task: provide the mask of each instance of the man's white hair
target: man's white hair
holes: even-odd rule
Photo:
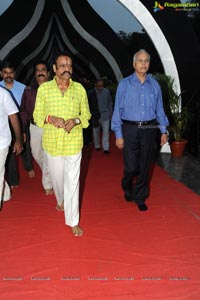
[[[137,58],[137,57],[140,53],[144,53],[147,54],[147,55],[150,61],[150,54],[144,49],[140,49],[140,50],[136,52],[133,56],[133,62],[135,62]]]

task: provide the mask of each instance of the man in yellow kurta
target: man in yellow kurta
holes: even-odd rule
[[[60,211],[64,210],[65,218],[65,223],[72,228],[72,231],[75,236],[80,236],[84,233],[79,224],[79,184],[81,157],[82,157],[83,137],[82,128],[87,128],[89,124],[90,114],[87,96],[86,92],[83,86],[77,82],[73,81],[71,78],[73,68],[72,64],[72,60],[66,53],[60,53],[56,58],[52,68],[55,73],[54,79],[42,84],[38,89],[35,107],[33,115],[35,124],[40,127],[44,128],[43,137],[43,148],[47,158],[48,166],[57,202],[56,209]]]

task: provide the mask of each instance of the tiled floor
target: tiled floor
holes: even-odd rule
[[[184,155],[184,156],[180,158],[176,158],[172,157],[170,153],[160,153],[157,160],[157,164],[167,171],[171,177],[180,182],[181,182],[198,194],[200,195],[200,160],[197,159],[189,155]]]

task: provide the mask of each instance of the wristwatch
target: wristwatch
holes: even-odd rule
[[[76,124],[80,124],[80,119],[76,118],[75,117],[75,122]]]

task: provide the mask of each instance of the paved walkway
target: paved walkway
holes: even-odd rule
[[[184,156],[180,158],[176,158],[172,157],[170,153],[160,153],[157,160],[157,164],[167,171],[171,177],[182,183],[193,190],[195,192],[200,195],[200,161],[190,155],[184,155]]]

